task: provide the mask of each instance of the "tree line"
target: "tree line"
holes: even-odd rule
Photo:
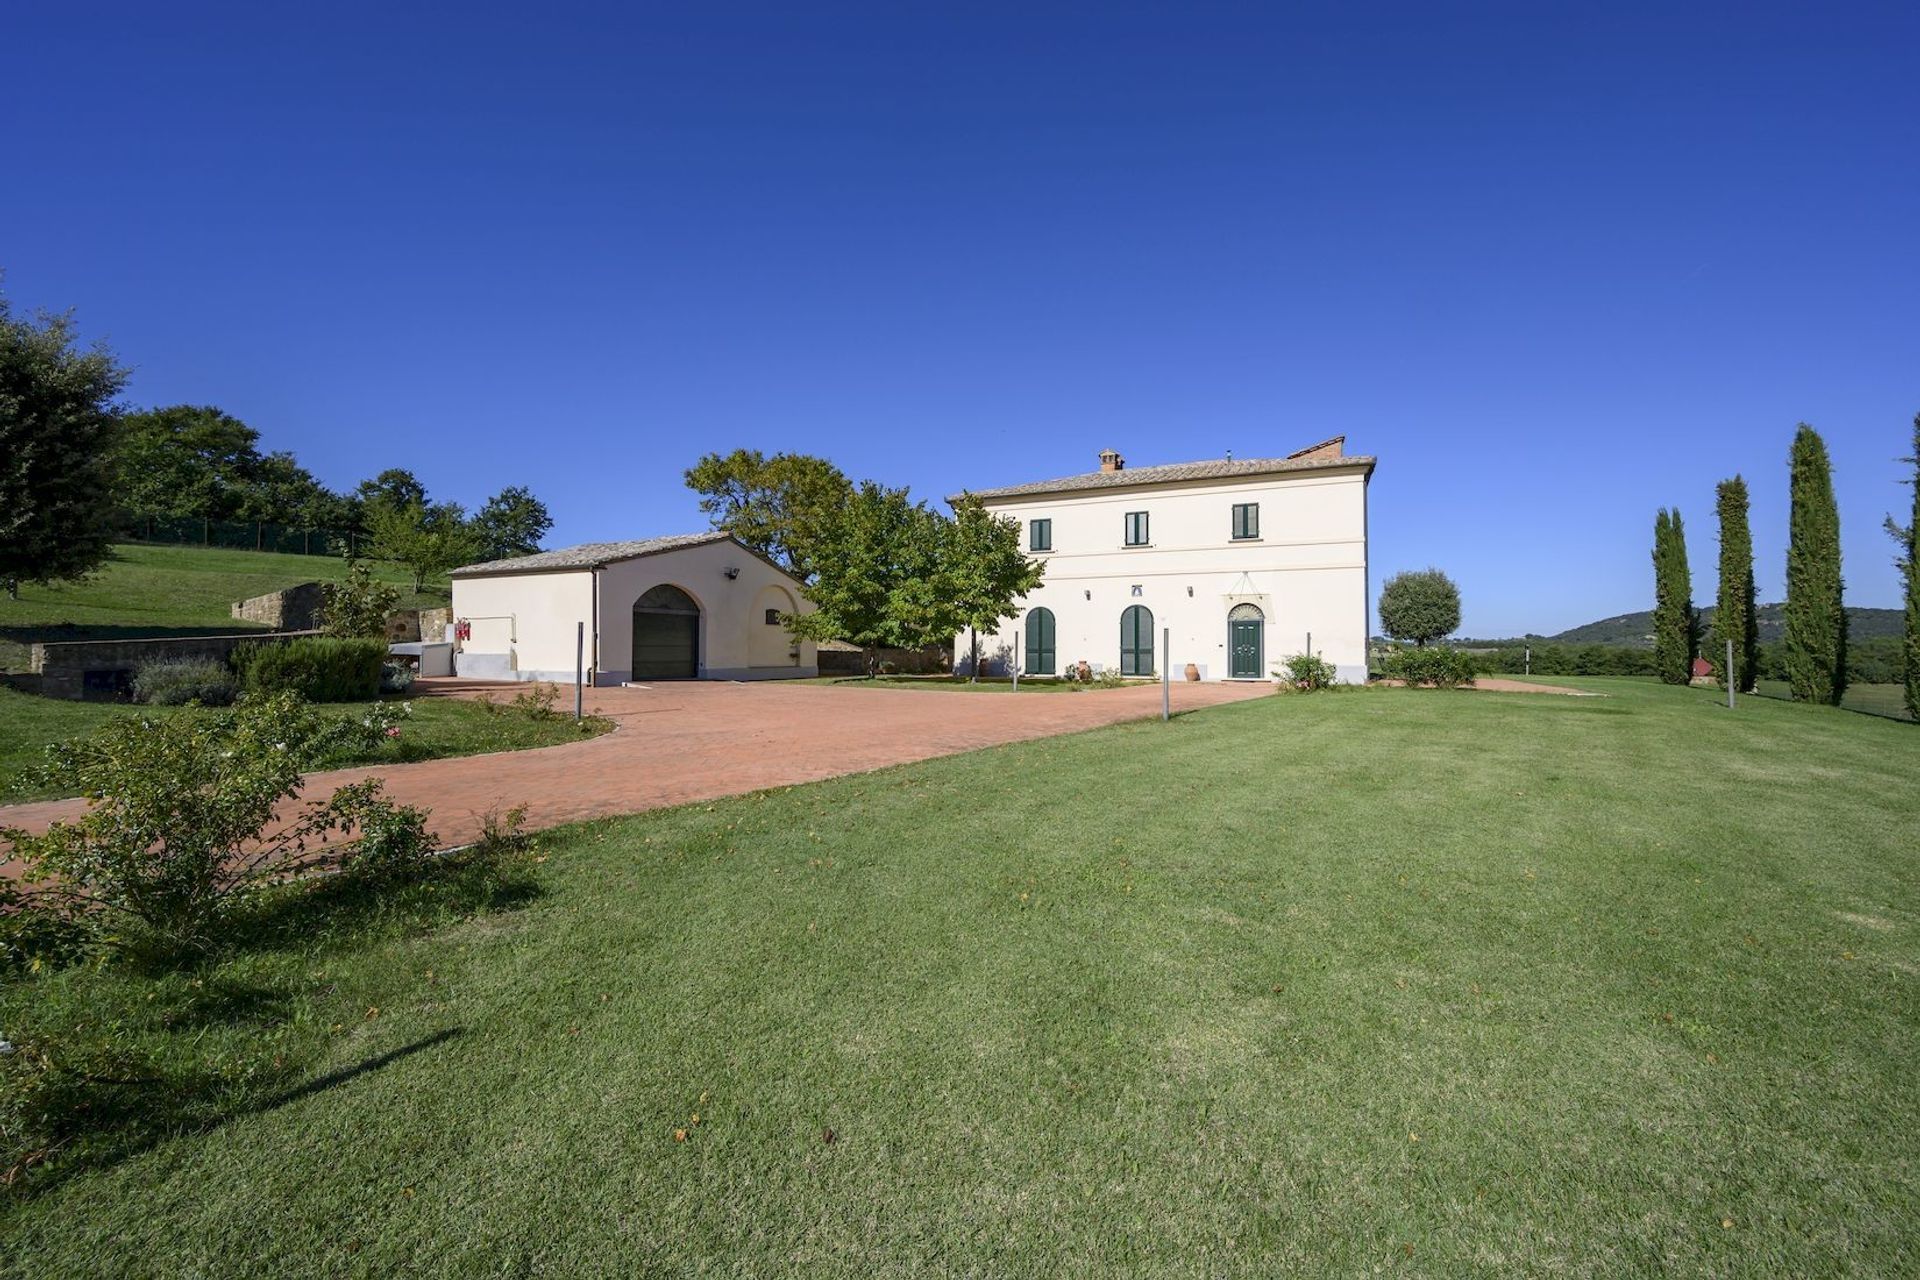
[[[1784,679],[1794,700],[1839,705],[1850,682],[1867,675],[1884,675],[1902,682],[1907,710],[1920,719],[1920,554],[1920,414],[1913,424],[1913,454],[1902,460],[1913,468],[1914,509],[1906,524],[1889,515],[1884,524],[1898,547],[1895,560],[1903,579],[1904,628],[1898,643],[1856,654],[1849,642],[1838,513],[1828,451],[1820,434],[1805,422],[1798,426],[1789,455],[1790,510],[1783,639],[1773,652],[1764,654],[1759,642],[1748,490],[1738,474],[1716,487],[1720,542],[1718,597],[1707,656],[1719,686],[1751,691],[1760,677]],[[1653,560],[1655,575],[1653,671],[1666,683],[1687,684],[1700,646],[1699,614],[1693,607],[1683,525],[1678,511],[1663,509],[1656,515]]]
[[[347,536],[376,558],[393,560],[411,569],[416,589],[458,564],[533,553],[554,523],[545,505],[525,486],[505,487],[472,513],[459,503],[432,498],[419,478],[407,469],[387,469],[344,492],[327,488],[289,451],[262,452],[259,431],[217,407],[186,405],[134,410],[120,403],[128,372],[103,345],[81,348],[71,315],[16,316],[0,294],[0,579],[14,595],[20,582],[49,583],[83,576],[105,562],[110,544],[133,517],[262,522]]]
[[[795,634],[812,640],[852,642],[865,652],[869,676],[877,669],[878,650],[943,644],[964,632],[969,634],[975,678],[979,668],[978,637],[1019,614],[1019,600],[1042,583],[1043,565],[1025,554],[1017,521],[992,515],[977,499],[962,494],[949,515],[911,498],[909,491],[868,480],[855,484],[830,462],[814,456],[741,450],[704,455],[684,476],[712,523],[775,562],[803,583],[815,611],[784,619]]]

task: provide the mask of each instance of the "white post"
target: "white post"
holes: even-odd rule
[[[1170,628],[1163,627],[1163,656],[1162,665],[1163,703],[1163,722],[1170,720]]]
[[[1529,644],[1524,650],[1523,673],[1530,678],[1530,666],[1531,650]]]
[[[1020,632],[1016,631],[1013,653],[1013,662],[1010,673],[1011,677],[1011,691],[1017,693],[1020,670],[1020,648],[1021,636]]]
[[[577,622],[576,645],[576,681],[575,718],[577,722],[583,719],[584,656],[585,636],[585,622]]]
[[[1726,662],[1725,673],[1727,681],[1728,707],[1731,710],[1735,708],[1735,689],[1738,678],[1734,665],[1733,651],[1733,642],[1730,637],[1726,643]]]

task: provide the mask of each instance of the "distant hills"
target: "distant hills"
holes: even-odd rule
[[[1654,639],[1651,611],[1639,611],[1587,623],[1548,637],[1528,637],[1537,642],[1577,645],[1599,644],[1633,648],[1651,648]],[[1847,611],[1849,622],[1849,638],[1859,640],[1901,635],[1903,626],[1903,613],[1894,609],[1850,607]],[[1777,643],[1782,637],[1784,604],[1760,604],[1758,611],[1760,641],[1764,644]],[[1701,610],[1703,633],[1711,624],[1716,609],[1709,605]],[[1463,643],[1486,645],[1503,642],[1489,641],[1471,641]]]

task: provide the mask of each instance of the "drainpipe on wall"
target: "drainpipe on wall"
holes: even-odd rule
[[[591,660],[588,669],[588,682],[597,687],[599,629],[600,616],[598,606],[598,582],[600,566],[596,565],[590,571],[592,588],[591,593],[591,618],[589,624],[592,639]]]

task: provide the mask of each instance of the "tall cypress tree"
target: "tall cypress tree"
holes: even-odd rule
[[[1690,680],[1696,640],[1695,623],[1682,520],[1678,510],[1661,509],[1656,518],[1653,555],[1656,583],[1654,622],[1655,668],[1664,683],[1685,685]]]
[[[1896,564],[1902,575],[1904,590],[1904,626],[1902,650],[1904,674],[1904,701],[1909,714],[1920,721],[1920,413],[1914,419],[1912,456],[1902,460],[1914,466],[1914,476],[1908,481],[1914,488],[1913,506],[1909,522],[1903,526],[1888,516],[1886,528],[1900,546]]]
[[[1791,453],[1791,505],[1784,627],[1785,663],[1793,700],[1839,705],[1846,687],[1846,621],[1844,609],[1839,523],[1828,452],[1820,435],[1804,422],[1798,426]]]
[[[1753,689],[1757,672],[1758,634],[1748,490],[1742,478],[1737,476],[1717,485],[1720,540],[1719,579],[1711,657],[1723,689],[1731,678],[1726,668],[1727,641],[1733,641],[1733,687],[1742,693]]]

